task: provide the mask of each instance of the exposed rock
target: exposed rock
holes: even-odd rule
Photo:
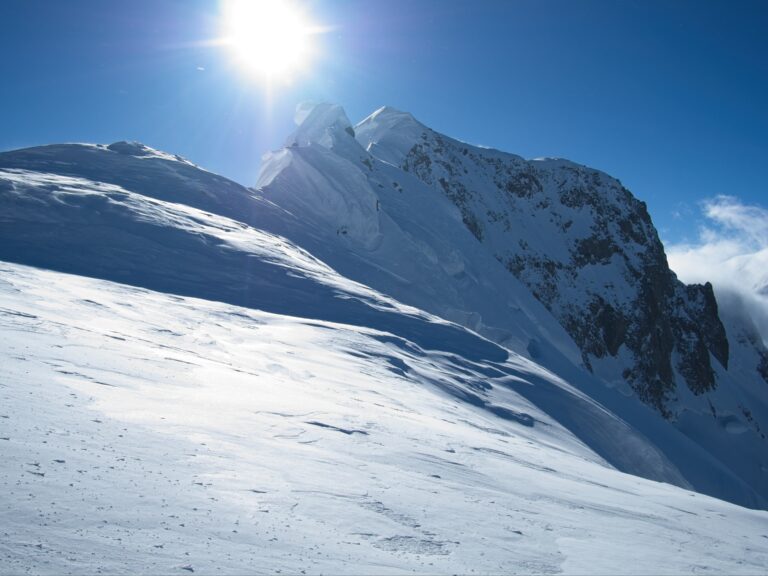
[[[441,191],[459,208],[465,225],[559,320],[582,350],[584,365],[593,371],[597,359],[620,357],[624,365],[622,374],[641,399],[668,417],[674,416],[677,377],[696,395],[717,387],[711,356],[726,369],[730,350],[711,286],[684,286],[669,269],[664,251],[644,203],[636,199],[619,181],[601,172],[563,160],[525,160],[517,156],[470,146],[421,127],[418,137],[399,159],[400,167]],[[415,121],[410,117],[407,129],[416,134]]]

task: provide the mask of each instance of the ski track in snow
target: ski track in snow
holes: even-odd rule
[[[267,313],[2,262],[0,274],[0,476],[0,574],[44,574],[113,572],[195,573],[594,573],[617,574],[726,573],[763,574],[768,563],[768,514],[615,471],[548,416],[509,389],[497,386],[491,391],[493,403],[520,416],[517,420],[499,417],[446,391],[480,381],[500,365],[463,363],[447,354],[393,344],[392,336],[371,329]],[[502,369],[524,381],[531,367],[512,357]]]

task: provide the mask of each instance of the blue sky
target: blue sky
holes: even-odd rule
[[[343,104],[354,123],[385,103],[409,111],[432,128],[460,139],[532,157],[561,156],[607,171],[646,201],[663,238],[669,242],[695,241],[705,220],[699,203],[725,193],[748,205],[768,205],[764,172],[768,162],[768,1],[741,1],[525,0],[482,1],[424,0],[349,1],[311,0],[304,5],[315,21],[331,28],[318,39],[319,52],[311,71],[270,93],[236,66],[228,50],[203,43],[220,34],[219,4],[214,0],[135,0],[127,3],[90,0],[1,0],[0,11],[0,150],[63,141],[106,142],[130,138],[183,156],[245,184],[255,183],[261,154],[280,145],[291,129],[295,104],[305,100],[327,100]]]

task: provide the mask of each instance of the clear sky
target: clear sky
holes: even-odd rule
[[[209,41],[221,34],[220,4],[215,0],[0,0],[0,150],[69,140],[107,143],[128,138],[186,157],[204,167],[251,186],[256,180],[261,153],[278,147],[291,130],[295,104],[305,100],[326,100],[341,103],[354,123],[385,103],[410,112],[430,127],[457,138],[530,157],[561,156],[607,171],[646,201],[663,238],[670,242],[697,241],[700,226],[707,223],[700,203],[725,193],[746,205],[768,205],[768,5],[767,1],[499,0],[310,0],[302,5],[311,18],[326,30],[315,38],[317,53],[307,71],[269,90],[235,63],[230,50]]]

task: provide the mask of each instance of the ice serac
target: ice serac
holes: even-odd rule
[[[388,106],[384,106],[373,113],[362,122],[358,124],[355,130],[356,138],[375,157],[396,166],[400,166],[414,142],[418,141],[428,129],[420,123],[409,113],[400,111]]]
[[[298,127],[295,132],[288,137],[285,143],[285,147],[317,145],[330,149],[354,149],[353,142],[350,137],[354,138],[354,130],[343,108],[339,105],[327,103],[302,103],[296,109],[295,120]]]
[[[298,129],[286,140],[285,148],[265,155],[259,182],[260,187],[272,186],[280,192],[267,197],[315,228],[317,234],[332,234],[349,237],[369,249],[375,248],[381,239],[377,197],[368,189],[365,175],[355,166],[367,155],[355,139],[351,124],[341,106],[322,103],[308,109],[302,106],[297,112]]]

